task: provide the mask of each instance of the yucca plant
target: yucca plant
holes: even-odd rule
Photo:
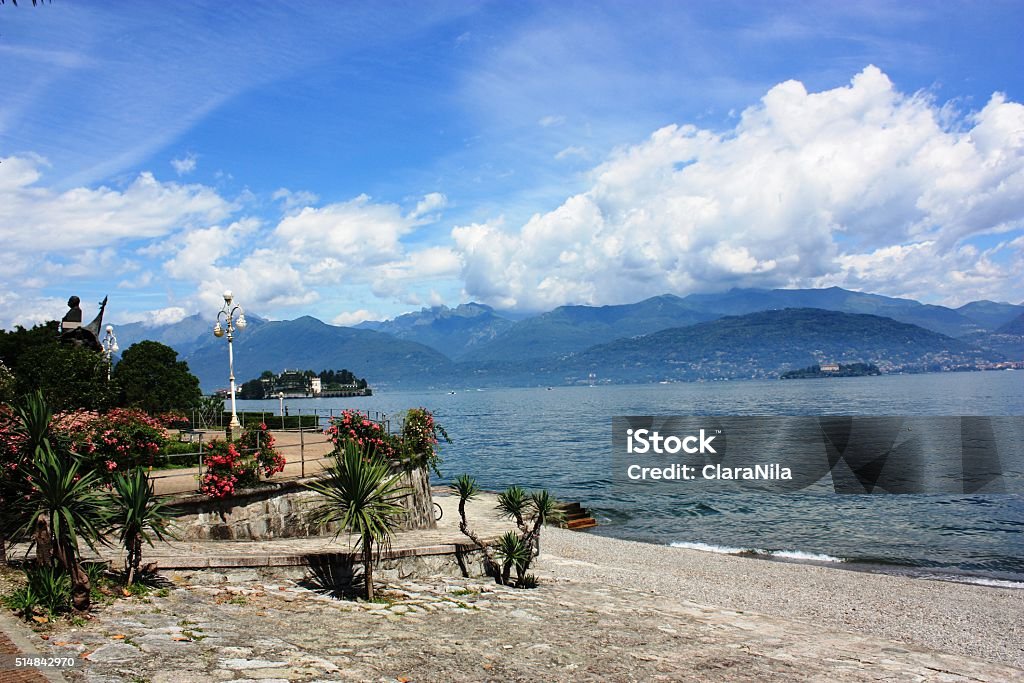
[[[364,569],[365,596],[367,600],[374,600],[373,567],[374,545],[379,551],[389,549],[392,537],[397,528],[398,519],[407,512],[397,501],[408,492],[401,487],[400,478],[392,476],[389,462],[370,448],[363,450],[351,441],[345,441],[342,447],[334,453],[332,464],[328,467],[323,478],[306,486],[328,499],[312,513],[314,521],[320,524],[339,522],[341,529],[350,529],[357,537],[357,547],[361,549]]]
[[[475,479],[464,473],[456,478],[452,485],[459,498],[459,505],[458,509],[460,520],[459,527],[461,532],[472,540],[484,553],[486,566],[489,570],[493,568],[496,575],[500,578],[499,566],[490,547],[471,530],[468,525],[465,508],[468,501],[474,499],[480,491]]]
[[[501,583],[505,585],[509,584],[512,566],[516,568],[517,576],[517,584],[521,583],[526,568],[530,559],[530,549],[524,542],[522,537],[512,530],[508,530],[495,542],[494,551],[501,561]]]
[[[132,585],[139,570],[141,563],[143,541],[153,546],[153,536],[162,541],[169,537],[173,537],[168,528],[170,519],[168,507],[156,498],[152,485],[146,472],[142,468],[137,468],[126,475],[116,474],[113,480],[114,494],[112,500],[113,513],[112,526],[119,531],[119,540],[126,550],[125,570],[127,587]]]
[[[498,495],[497,508],[508,518],[514,520],[523,533],[527,533],[527,529],[524,517],[527,513],[529,505],[529,498],[525,490],[515,484]]]
[[[33,510],[26,500],[31,492],[27,475],[38,448],[49,446],[51,413],[40,391],[22,397],[20,403],[11,406],[11,411],[5,414],[5,423],[0,429],[7,429],[13,438],[11,442],[17,443],[17,452],[11,454],[12,459],[0,469],[0,544],[0,549],[5,550],[8,536],[17,536],[23,528],[25,519],[31,515]],[[38,529],[32,529],[37,550],[37,559],[40,564],[48,564],[51,560],[51,547],[48,518],[44,515],[38,518]]]
[[[558,501],[546,490],[542,490],[530,493],[530,510],[533,522],[533,526],[528,535],[527,541],[531,548],[531,557],[540,555],[540,536],[542,527],[550,523],[557,523],[564,520],[565,514],[558,505]]]
[[[34,529],[41,530],[40,520],[44,517],[49,520],[49,534],[52,539],[54,557],[71,578],[73,607],[78,610],[88,610],[90,602],[90,581],[80,564],[79,541],[83,541],[94,550],[97,542],[104,542],[102,531],[109,523],[109,497],[97,490],[99,475],[93,471],[81,472],[79,462],[68,453],[55,453],[52,447],[48,443],[36,449],[31,470],[32,501],[36,506],[22,532]]]

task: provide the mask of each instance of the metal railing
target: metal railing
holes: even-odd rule
[[[300,409],[293,415],[280,416],[268,411],[249,411],[239,414],[239,418],[244,424],[265,423],[272,433],[298,435],[298,443],[275,443],[275,449],[286,459],[286,466],[299,462],[299,477],[304,478],[310,473],[322,469],[323,463],[330,460],[332,448],[325,454],[318,454],[313,450],[322,452],[326,439],[324,429],[344,411],[339,409]],[[176,461],[184,463],[177,468],[153,466],[150,473],[150,480],[167,480],[188,477],[195,479],[195,486],[187,490],[200,491],[205,470],[206,444],[213,440],[223,440],[226,436],[226,428],[230,419],[230,413],[221,413],[221,424],[211,425],[207,422],[202,430],[195,429],[197,422],[193,420],[191,429],[178,429],[179,441],[188,437],[190,443],[196,444],[196,451],[156,455],[156,461],[162,464]],[[383,426],[390,432],[390,421],[386,414],[376,411],[354,411]],[[250,449],[239,449],[243,455],[251,454],[259,450],[263,433],[257,431],[257,447]],[[278,480],[286,480],[292,475],[281,473]],[[185,492],[185,487],[176,485],[177,492]],[[274,422],[282,427],[273,427]]]
[[[390,432],[390,418],[383,412],[357,409],[323,408],[304,408],[292,409],[286,405],[284,416],[273,410],[251,411],[238,411],[239,420],[243,426],[251,422],[261,422],[267,424],[270,429],[296,431],[304,427],[317,427],[322,430],[328,426],[332,420],[345,412],[355,412],[374,422],[381,424]],[[231,414],[227,411],[209,411],[193,410],[191,414],[191,424],[194,429],[225,429],[230,422]]]

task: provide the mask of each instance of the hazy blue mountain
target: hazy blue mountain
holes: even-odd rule
[[[1024,336],[1024,311],[1021,314],[1006,323],[997,329],[997,333],[1005,335]]]
[[[437,306],[406,314],[384,321],[368,321],[354,326],[358,329],[368,329],[389,334],[397,338],[424,344],[452,358],[459,358],[468,350],[491,341],[514,325],[513,321],[499,315],[489,306],[472,302],[459,305],[453,309],[446,306]]]
[[[401,340],[387,334],[370,330],[332,326],[308,316],[290,321],[270,321],[239,333],[234,340],[236,384],[259,376],[263,370],[281,371],[285,369],[315,370],[347,368],[358,376],[366,378],[372,386],[395,384],[418,386],[440,383],[451,372],[452,362],[435,350],[417,343]],[[185,358],[194,374],[198,376],[205,392],[228,386],[228,363],[226,343],[222,338],[213,342],[196,347]]]
[[[925,369],[938,364],[952,366],[974,362],[984,357],[983,352],[959,340],[913,325],[874,315],[854,314],[807,308],[797,308],[745,314],[680,328],[669,329],[634,339],[625,339],[594,347],[567,360],[564,369],[574,369],[579,380],[593,373],[600,379],[641,381],[728,378],[773,377],[784,371],[806,367],[817,362],[870,362],[885,370],[897,366]]]
[[[774,309],[807,307],[851,313],[877,315],[912,324],[943,334],[955,337],[977,331],[979,324],[959,312],[947,307],[923,304],[914,300],[889,297],[847,290],[837,287],[822,289],[734,289],[724,293],[712,294],[691,294],[682,300],[694,310],[718,314],[714,317],[743,314]]]
[[[850,291],[837,287],[825,289],[734,289],[727,292],[710,294],[692,294],[682,298],[669,294],[626,305],[596,307],[582,306],[563,306],[546,313],[517,322],[489,343],[476,346],[462,355],[462,359],[482,362],[533,359],[578,352],[595,344],[703,322],[729,315],[741,315],[760,311],[803,307],[882,316],[955,337],[978,331],[981,325],[958,312],[942,306],[926,305],[916,301]]]
[[[596,307],[584,306],[563,306],[546,313],[519,321],[489,343],[476,346],[463,355],[464,360],[481,362],[532,359],[563,355],[583,350],[595,344],[649,333],[668,328],[692,324],[714,318],[716,314],[693,310],[683,299],[673,295],[663,295],[632,304]]]
[[[994,302],[986,300],[971,302],[954,310],[980,325],[987,330],[995,331],[1020,315],[1024,314],[1024,305],[1017,305],[1004,302]]]

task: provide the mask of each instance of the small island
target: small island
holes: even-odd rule
[[[784,380],[789,379],[804,379],[834,377],[854,377],[880,375],[880,370],[875,364],[858,362],[849,364],[817,364],[801,369],[788,371],[781,374],[779,378]]]
[[[279,397],[290,398],[338,397],[370,396],[373,392],[365,379],[356,377],[350,370],[324,370],[317,374],[310,370],[300,371],[287,369],[278,374],[266,369],[260,377],[243,383],[239,390],[239,398],[244,399],[260,400]]]

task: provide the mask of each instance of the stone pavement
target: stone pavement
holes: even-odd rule
[[[269,580],[186,586],[143,598],[117,600],[80,628],[62,625],[51,630],[44,646],[53,654],[81,656],[84,665],[64,673],[71,681],[178,683],[198,681],[513,681],[1021,681],[1024,670],[796,621],[690,603],[645,591],[560,578],[541,566],[539,589],[517,590],[480,579],[427,577],[390,584],[376,604],[335,598],[309,584]]]

